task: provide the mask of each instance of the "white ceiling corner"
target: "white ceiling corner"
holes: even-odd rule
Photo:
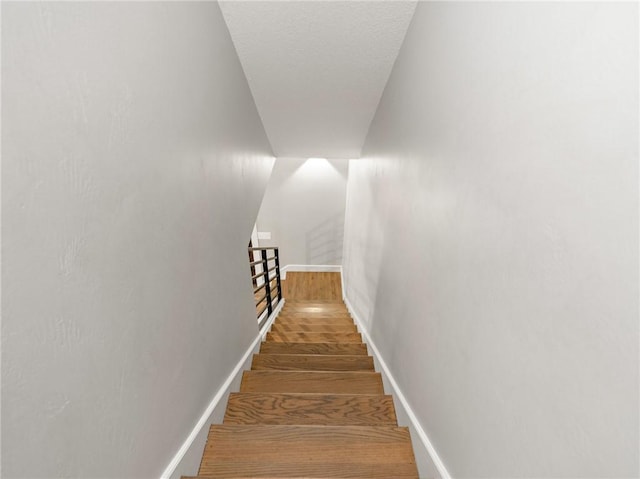
[[[414,12],[416,1],[319,1],[221,1],[220,5],[267,133],[276,156],[301,157],[358,158],[370,124]]]

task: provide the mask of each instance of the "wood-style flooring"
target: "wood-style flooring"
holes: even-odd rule
[[[336,272],[287,272],[286,279],[282,281],[283,295],[287,300],[293,300],[312,301],[316,300],[323,301],[342,301],[342,293],[340,273]]]

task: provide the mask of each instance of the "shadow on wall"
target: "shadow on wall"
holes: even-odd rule
[[[305,242],[306,260],[307,264],[314,264],[319,265],[328,264],[340,264],[342,260],[344,229],[344,211],[340,211],[321,222],[306,232],[305,237]]]

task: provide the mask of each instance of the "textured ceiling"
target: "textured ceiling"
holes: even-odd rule
[[[414,11],[416,1],[225,1],[220,5],[276,156],[302,157],[357,158]]]

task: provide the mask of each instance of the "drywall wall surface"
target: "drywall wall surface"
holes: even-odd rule
[[[2,27],[2,181],[3,270],[2,337],[2,477],[60,477],[109,478],[159,477],[257,333],[246,248],[274,158],[218,5],[210,2],[17,2],[3,4]]]
[[[290,265],[340,265],[342,261],[344,228],[344,215],[349,161],[344,160],[277,158],[258,216],[257,222],[258,232],[271,232],[271,240],[260,239],[260,246],[279,246],[281,268]]]
[[[346,295],[365,324],[435,448],[452,477],[638,477],[638,4],[626,3],[423,2],[418,7],[365,142],[362,159],[350,162],[347,198],[344,269]]]

